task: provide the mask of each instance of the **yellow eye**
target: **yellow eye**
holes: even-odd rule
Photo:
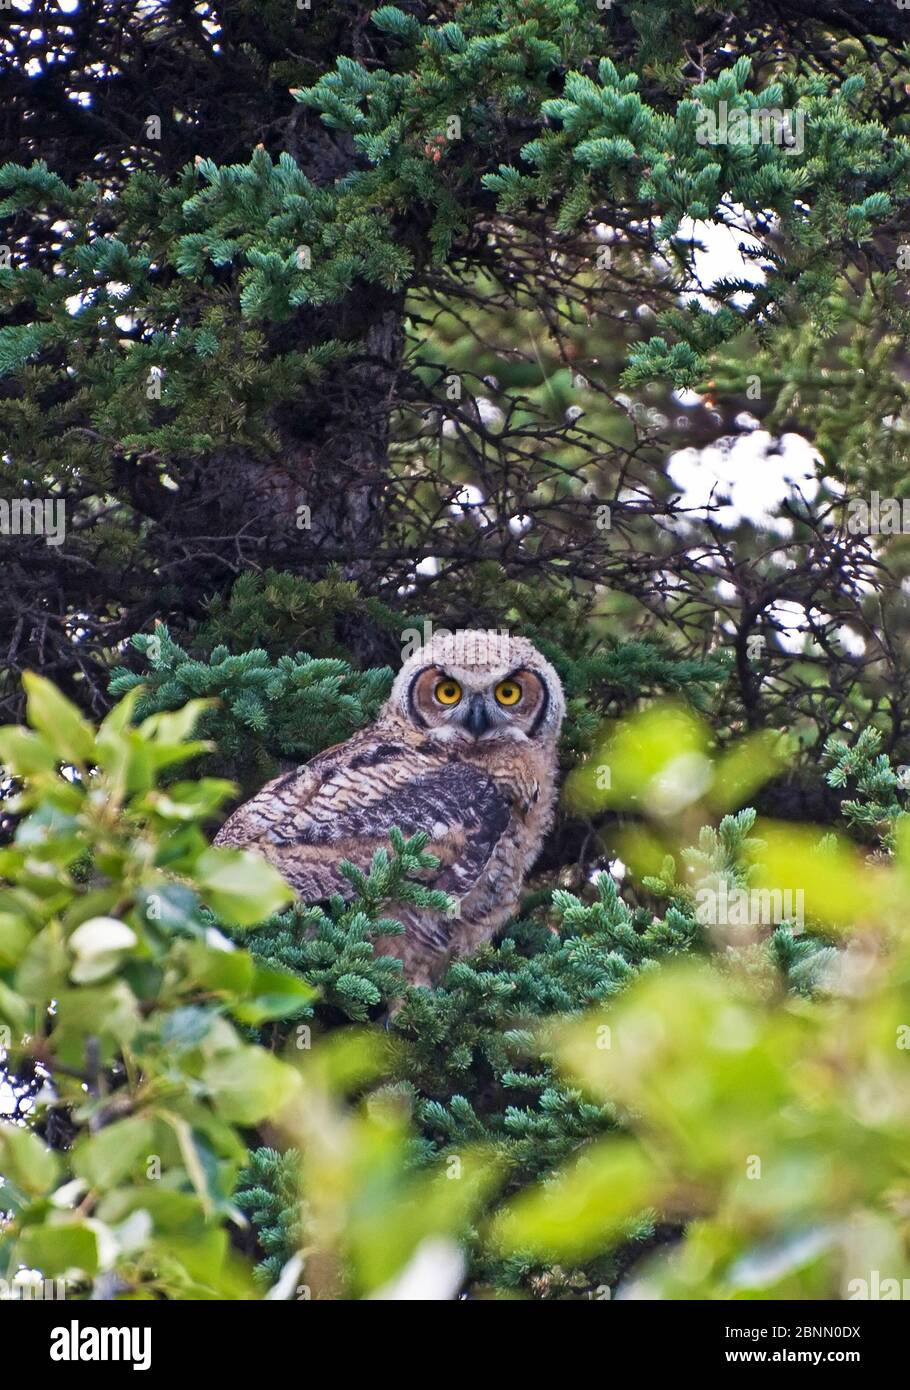
[[[450,678],[437,683],[434,693],[437,700],[443,705],[454,706],[462,699],[462,689],[458,682]]]
[[[504,706],[513,706],[518,703],[522,695],[521,686],[515,680],[506,680],[497,685],[494,692],[497,702]]]

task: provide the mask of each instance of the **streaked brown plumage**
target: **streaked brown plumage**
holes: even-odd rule
[[[376,951],[399,956],[411,984],[435,983],[450,959],[466,954],[494,934],[516,908],[525,874],[534,862],[552,819],[556,793],[556,746],[565,705],[557,673],[528,641],[496,633],[466,631],[440,634],[405,663],[374,725],[270,783],[228,819],[215,843],[257,849],[278,868],[303,901],[316,902],[338,892],[348,898],[353,889],[338,867],[345,858],[365,871],[376,848],[386,845],[393,826],[407,836],[424,829],[431,836],[428,848],[441,862],[426,878],[427,885],[444,890],[460,902],[459,914],[452,918],[402,903],[388,910],[404,924],[406,934],[377,941]]]

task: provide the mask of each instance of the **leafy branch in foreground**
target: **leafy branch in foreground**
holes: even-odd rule
[[[3,1221],[0,1227],[0,1269],[10,1281],[22,1265],[66,1280],[70,1295],[99,1290],[139,1297],[252,1297],[248,1274],[229,1248],[229,1227],[242,1220],[230,1196],[246,1153],[240,1130],[281,1110],[299,1087],[298,1071],[241,1035],[240,1027],[295,1013],[313,992],[299,977],[262,965],[206,923],[203,903],[238,931],[288,903],[290,891],[273,868],[253,854],[210,848],[199,827],[233,792],[232,784],[210,777],[158,787],[159,778],[210,747],[190,735],[206,704],[196,700],[178,712],[153,714],[133,726],[138,690],[117,705],[96,731],[46,679],[26,678],[29,726],[0,729],[0,760],[25,787],[17,802],[21,816],[13,843],[0,852],[0,1023],[8,1068],[36,1081],[28,1127],[0,1124]]]

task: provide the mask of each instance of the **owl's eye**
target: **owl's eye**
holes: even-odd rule
[[[454,706],[462,699],[462,688],[456,680],[446,679],[437,683],[434,693],[437,700],[443,705]]]
[[[511,680],[506,680],[499,683],[494,690],[494,694],[498,703],[504,706],[513,706],[519,702],[522,696],[522,689],[518,682]]]

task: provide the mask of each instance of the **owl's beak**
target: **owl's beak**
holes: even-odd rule
[[[483,696],[476,694],[469,699],[463,721],[464,726],[476,737],[480,737],[485,731],[491,727],[487,713]]]

